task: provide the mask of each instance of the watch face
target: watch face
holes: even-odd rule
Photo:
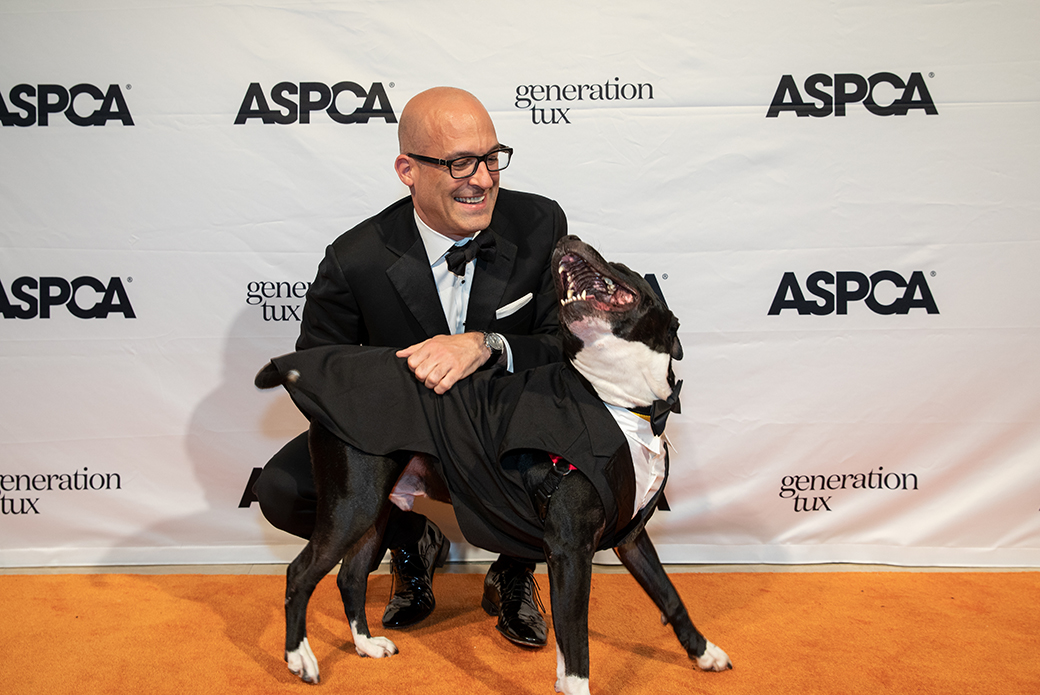
[[[504,350],[504,340],[498,333],[487,333],[485,336],[485,343],[489,349],[496,353]]]

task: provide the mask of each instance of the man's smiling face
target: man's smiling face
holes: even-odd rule
[[[401,154],[395,164],[401,180],[410,188],[415,207],[421,219],[433,230],[455,239],[469,237],[489,226],[498,191],[500,173],[488,171],[482,162],[473,175],[463,179],[453,179],[446,167],[422,162]],[[407,144],[414,153],[445,160],[467,155],[482,156],[500,145],[490,116],[478,101],[452,93],[421,102],[422,111],[412,115],[417,121],[412,141]]]

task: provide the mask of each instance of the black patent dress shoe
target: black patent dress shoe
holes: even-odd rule
[[[394,629],[415,625],[428,617],[435,607],[432,580],[435,568],[442,567],[448,556],[451,543],[432,522],[428,522],[422,537],[417,544],[391,550],[392,596],[386,607],[382,620],[384,627]]]
[[[482,606],[488,614],[498,616],[497,630],[508,640],[520,646],[537,648],[546,646],[548,629],[542,615],[542,606],[532,568],[524,563],[506,558],[500,558],[490,568],[485,578]]]

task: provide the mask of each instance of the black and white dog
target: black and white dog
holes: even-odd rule
[[[557,647],[557,692],[589,693],[588,609],[593,554],[611,547],[654,602],[692,660],[704,671],[733,668],[726,653],[699,634],[663,568],[643,526],[659,502],[667,474],[667,449],[660,436],[667,413],[677,409],[678,392],[670,362],[682,356],[676,319],[644,279],[621,264],[609,263],[575,236],[561,239],[553,255],[565,362],[512,375],[490,369],[476,373],[439,397],[417,381],[392,349],[341,345],[298,352],[272,360],[255,378],[261,389],[283,384],[311,422],[309,441],[319,499],[316,528],[308,544],[288,568],[286,594],[286,658],[290,670],[309,683],[319,682],[318,664],[306,638],[306,606],[317,583],[342,559],[338,582],[357,654],[379,658],[398,653],[390,639],[370,635],[365,612],[366,578],[379,556],[390,500],[414,495],[420,477],[429,495],[452,503],[462,532],[470,542],[489,550],[547,562],[553,625]]]

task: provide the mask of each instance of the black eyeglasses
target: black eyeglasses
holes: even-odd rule
[[[472,177],[476,172],[481,162],[485,163],[489,172],[496,172],[506,168],[510,161],[514,148],[503,147],[491,151],[482,156],[475,156],[469,155],[455,158],[448,160],[440,159],[409,153],[408,156],[421,161],[446,167],[452,178],[461,179]]]

